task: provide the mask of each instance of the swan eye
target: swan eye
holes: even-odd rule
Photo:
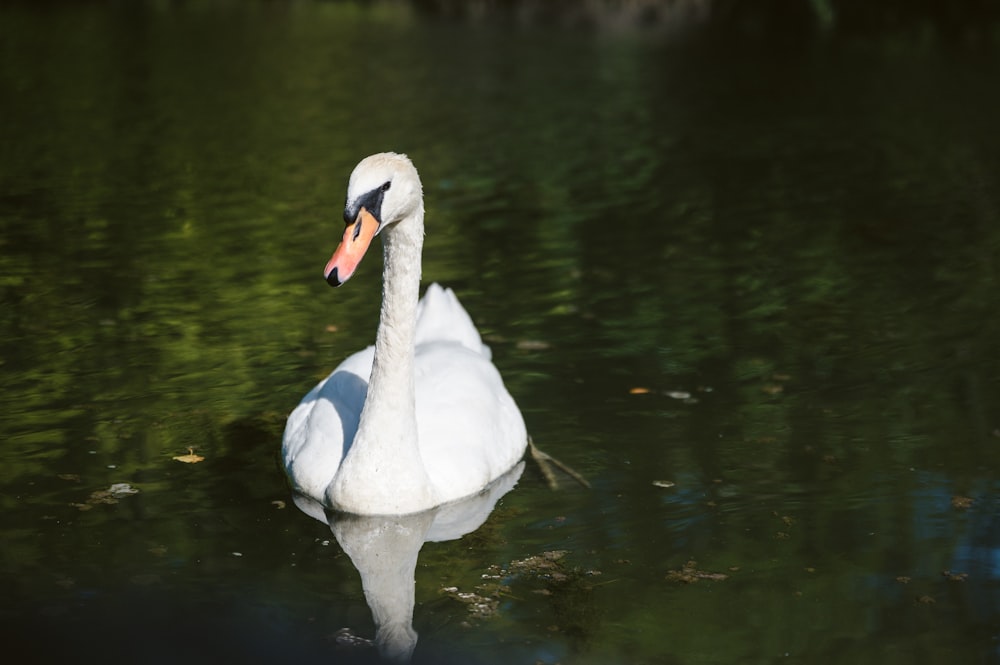
[[[387,181],[380,188],[382,192],[385,192],[389,190],[391,185],[391,181]]]

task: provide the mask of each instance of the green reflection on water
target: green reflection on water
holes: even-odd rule
[[[0,373],[5,585],[12,590],[2,610],[26,636],[43,629],[67,632],[67,650],[113,655],[129,647],[96,638],[95,626],[142,606],[153,619],[135,635],[160,645],[176,623],[234,649],[248,633],[311,658],[332,648],[325,636],[342,625],[371,628],[355,573],[324,532],[302,515],[271,503],[289,499],[275,458],[285,415],[314,381],[373,336],[378,306],[378,260],[367,261],[348,288],[330,291],[319,273],[338,236],[345,178],[359,156],[387,148],[409,151],[423,174],[429,215],[424,277],[454,286],[488,339],[537,442],[587,474],[596,489],[550,493],[530,471],[480,532],[462,541],[425,547],[418,572],[418,657],[502,662],[747,662],[791,657],[804,662],[911,662],[915,655],[973,662],[996,657],[998,378],[998,141],[994,54],[943,54],[921,42],[825,46],[788,60],[662,44],[654,39],[438,21],[395,7],[335,3],[115,11],[100,7],[3,8],[0,80],[6,93],[0,168]],[[568,550],[565,581],[512,580],[497,617],[463,628],[467,610],[437,593],[441,586],[473,587],[487,568],[549,550]],[[115,505],[76,506],[115,482],[132,482],[142,492]],[[666,578],[687,561],[730,578],[683,586]],[[170,460],[190,446],[207,459],[189,467]],[[951,507],[954,494],[975,499],[971,510]],[[943,569],[970,573],[966,583],[946,579]]]

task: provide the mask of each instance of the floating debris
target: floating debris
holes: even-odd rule
[[[664,394],[672,399],[683,400],[688,400],[692,397],[690,392],[682,391],[668,391]]]
[[[899,583],[904,584],[909,584],[912,580],[912,578],[908,576],[898,576],[894,579]]]
[[[524,339],[525,340],[520,340],[516,343],[516,347],[518,350],[529,351],[543,351],[551,348],[551,344],[542,340]]]
[[[62,480],[74,482],[80,482],[81,478],[80,478],[79,474],[65,473],[63,474],[58,474],[57,477]]]
[[[951,499],[951,504],[953,508],[960,509],[968,509],[973,505],[974,501],[972,498],[964,496],[953,496]]]
[[[92,504],[101,503],[112,504],[117,503],[119,499],[136,494],[140,491],[127,483],[114,483],[106,490],[99,490],[92,493],[87,501]]]
[[[188,448],[189,453],[186,455],[175,456],[171,459],[181,462],[186,463],[197,463],[203,461],[205,458],[202,456],[194,454],[193,448]]]
[[[374,646],[374,641],[354,634],[350,628],[345,627],[338,630],[330,637],[340,649],[366,649]]]
[[[956,573],[949,570],[945,570],[941,572],[943,576],[950,581],[962,582],[966,581],[968,577],[968,573]]]
[[[665,488],[671,488],[675,487],[675,483],[673,481],[665,480],[655,480],[651,483],[656,487]]]
[[[915,598],[916,602],[920,604],[924,604],[928,605],[935,604],[936,600],[932,597],[928,595],[922,595]]]
[[[133,487],[127,483],[115,483],[105,490],[99,490],[92,492],[85,503],[72,503],[71,505],[82,511],[90,510],[94,505],[101,504],[116,504],[122,498],[139,493],[138,489]]]
[[[714,573],[698,570],[696,561],[690,560],[679,570],[669,570],[666,576],[666,580],[688,584],[695,583],[703,579],[715,581],[722,581],[728,579],[728,575],[721,573]]]
[[[446,587],[441,589],[442,592],[459,601],[468,606],[467,609],[472,618],[485,619],[495,616],[499,607],[499,594],[486,596],[471,592],[462,592],[456,587]],[[482,589],[480,586],[476,589]]]
[[[574,581],[602,575],[600,570],[567,569],[563,560],[568,553],[566,550],[553,550],[510,562],[507,566],[491,565],[481,577],[484,582],[476,586],[472,592],[464,592],[455,586],[441,587],[440,592],[466,605],[470,620],[489,619],[497,615],[499,611],[501,598],[510,594],[509,580],[534,580],[546,583],[547,587],[536,589],[530,589],[530,593],[550,596],[556,593],[554,589],[563,588]],[[594,586],[588,583],[581,586],[588,591]]]
[[[572,468],[553,457],[542,451],[533,443],[533,440],[529,435],[528,440],[528,445],[530,453],[545,477],[550,489],[555,490],[559,488],[559,484],[553,471],[551,466],[555,466],[564,472],[583,486],[589,489],[591,485],[586,479]]]
[[[510,563],[509,570],[515,573],[529,573],[535,575],[546,573],[559,569],[562,566],[558,562],[568,554],[568,550],[555,550],[544,552],[540,555],[531,556],[521,560],[515,560]]]
[[[286,506],[286,502],[281,500],[275,500],[270,503],[278,509],[284,509]]]

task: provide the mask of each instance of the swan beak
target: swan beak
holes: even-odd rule
[[[350,278],[366,252],[380,225],[378,219],[364,207],[361,207],[358,215],[354,222],[347,226],[342,240],[325,267],[324,276],[327,282],[332,286],[339,286]]]

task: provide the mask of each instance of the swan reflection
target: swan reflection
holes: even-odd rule
[[[521,462],[474,496],[419,513],[400,516],[363,516],[343,514],[327,510],[318,502],[302,495],[294,495],[295,504],[306,514],[330,526],[337,541],[360,573],[364,593],[376,626],[375,643],[381,657],[392,662],[409,662],[417,642],[417,634],[412,625],[413,611],[415,603],[415,571],[419,552],[424,542],[439,542],[457,539],[475,530],[485,522],[499,499],[515,486],[525,465]]]

